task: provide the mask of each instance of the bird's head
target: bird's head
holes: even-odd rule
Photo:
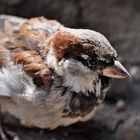
[[[101,34],[97,32],[90,30],[78,29],[70,29],[68,28],[66,29],[58,32],[51,36],[48,40],[47,55],[46,59],[47,63],[58,75],[66,77],[65,80],[66,85],[74,86],[75,82],[80,83],[83,79],[86,86],[86,82],[91,83],[91,87],[92,86],[92,82],[97,81],[98,77],[102,76],[114,78],[125,78],[129,76],[130,76],[126,69],[123,66],[117,59],[117,53],[106,38]],[[82,83],[77,91],[77,92],[84,87],[83,83]],[[87,88],[92,88],[88,86],[84,88],[84,91],[88,90],[90,91],[91,90]]]

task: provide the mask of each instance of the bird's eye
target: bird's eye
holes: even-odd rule
[[[96,66],[97,62],[98,61],[94,58],[88,58],[87,61],[88,66],[92,67]]]

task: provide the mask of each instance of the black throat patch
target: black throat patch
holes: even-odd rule
[[[91,92],[88,92],[88,94],[85,94],[81,92],[77,93],[73,91],[74,92],[70,92],[71,96],[69,107],[69,109],[65,109],[63,113],[66,114],[62,117],[76,117],[80,116],[83,117],[87,115],[89,113],[97,106],[98,106],[99,102],[103,101],[106,94],[106,92],[109,86],[109,78],[107,77],[102,76],[100,77],[101,83],[101,91],[100,96],[97,97],[95,93]]]
[[[80,93],[73,92],[71,97],[70,104],[70,110],[71,110],[68,115],[68,116],[72,117],[81,116],[83,117],[93,110],[94,107],[98,105],[98,97],[95,97],[97,96],[93,93],[89,93],[89,96],[85,95],[84,94],[80,92]]]

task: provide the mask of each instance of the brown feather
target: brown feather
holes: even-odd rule
[[[55,53],[55,55],[58,61],[62,59],[64,57],[69,55],[70,53],[71,57],[73,55],[81,55],[79,54],[83,53],[87,54],[94,53],[94,49],[91,45],[87,44],[80,44],[79,38],[75,36],[68,32],[62,31],[58,31],[60,32],[57,32],[51,36],[48,40],[48,46],[52,48],[53,48],[53,49]],[[47,52],[49,48],[46,48],[46,50]]]
[[[10,58],[9,55],[10,54],[8,50],[2,46],[0,46],[0,67],[5,65],[8,64]]]
[[[48,89],[52,83],[52,80],[51,73],[47,65],[45,64],[43,56],[44,50],[47,45],[46,41],[49,35],[51,35],[44,29],[46,28],[39,28],[43,26],[48,27],[48,31],[51,26],[55,26],[61,25],[57,22],[52,20],[49,21],[43,18],[33,18],[29,20],[28,20],[24,23],[21,26],[16,32],[11,33],[4,38],[3,39],[7,38],[7,41],[6,41],[2,43],[2,47],[0,49],[0,64],[1,66],[5,64],[9,59],[17,64],[22,64],[23,66],[23,70],[31,77],[32,77],[34,83],[38,86],[46,87]],[[41,26],[37,26],[40,24],[41,24]]]

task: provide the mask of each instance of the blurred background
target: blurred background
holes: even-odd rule
[[[41,130],[39,135],[36,130],[28,130],[28,137],[27,134],[27,129],[22,129],[16,130],[23,139],[28,140],[34,139],[35,140],[54,139],[58,140],[65,139],[76,140],[74,139],[86,140],[90,139],[95,140],[140,140],[140,74],[140,4],[139,0],[0,0],[0,14],[8,14],[22,17],[27,18],[39,16],[43,16],[49,19],[55,19],[57,20],[66,26],[74,28],[87,28],[95,30],[103,34],[110,40],[111,44],[115,47],[119,54],[119,58],[124,65],[128,70],[132,76],[132,80],[129,79],[121,80],[116,79],[112,81],[112,85],[108,95],[105,100],[105,101],[100,107],[92,121],[88,122],[85,124],[80,125],[80,130],[86,130],[77,132],[75,128],[79,129],[79,126],[75,125],[69,128],[67,128],[68,132],[59,131],[53,132],[48,132],[48,131],[44,134]],[[75,131],[69,131],[73,128]]]

